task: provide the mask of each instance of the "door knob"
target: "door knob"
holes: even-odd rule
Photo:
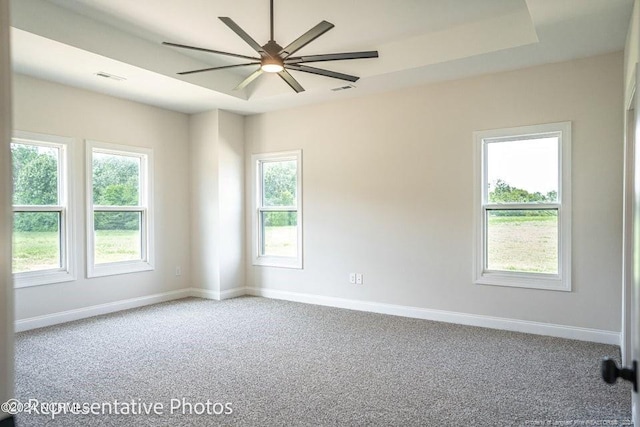
[[[604,381],[609,384],[614,384],[617,380],[618,377],[628,381],[632,382],[635,393],[638,392],[637,369],[637,361],[633,361],[633,368],[618,368],[615,361],[609,358],[604,358],[601,363],[601,374]]]

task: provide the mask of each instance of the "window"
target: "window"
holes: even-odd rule
[[[565,122],[474,133],[478,168],[476,228],[477,235],[475,277],[476,283],[483,284],[571,291],[571,202],[570,187],[571,181],[570,162],[571,122]]]
[[[23,287],[75,280],[75,274],[71,248],[72,215],[69,207],[71,198],[68,173],[68,148],[72,140],[68,138],[22,132],[15,132],[11,145],[13,189],[13,247],[12,270],[16,287]]]
[[[257,265],[294,268],[302,268],[302,203],[301,180],[302,173],[301,156],[301,151],[252,155],[253,171],[253,264]]]
[[[88,277],[92,277],[153,270],[153,238],[152,180],[153,172],[152,151],[148,149],[87,141],[87,195],[88,199],[87,248]]]

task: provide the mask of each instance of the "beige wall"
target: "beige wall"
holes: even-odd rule
[[[0,403],[4,402],[13,397],[13,361],[14,357],[13,344],[13,288],[11,276],[11,190],[11,170],[9,145],[12,131],[11,94],[11,81],[9,27],[9,0],[0,0]],[[0,410],[0,420],[5,418],[5,412]]]
[[[78,281],[16,290],[16,318],[20,319],[193,286],[219,294],[245,286],[534,321],[615,331],[620,331],[622,141],[623,55],[614,54],[414,88],[395,92],[243,118],[227,112],[217,111],[189,116],[23,76],[15,76],[15,129],[75,137],[74,161],[83,164],[83,138],[155,148],[156,271],[88,280],[84,278],[84,252],[78,251],[81,276]],[[573,122],[573,291],[569,293],[472,285],[473,215],[473,131],[567,120]],[[305,206],[304,271],[250,266],[250,247],[249,212],[243,207],[250,202],[250,154],[303,148]],[[84,247],[84,207],[78,202],[76,227],[77,247]],[[349,285],[348,272],[364,272],[365,286]],[[75,178],[77,198],[84,194],[84,175]],[[182,276],[175,277],[175,266],[182,266]]]
[[[244,242],[245,231],[244,208],[244,117],[239,115],[224,111],[220,111],[219,118],[219,140],[220,146],[219,153],[221,166],[219,179],[220,215],[222,225],[219,235],[220,243],[224,249],[221,254],[221,292],[227,291],[245,286]]]
[[[293,270],[251,266],[247,260],[247,286],[252,287],[444,310],[614,331],[620,331],[621,289],[621,221],[623,117],[621,108],[623,92],[623,54],[613,54],[407,89],[401,91],[248,117],[246,121],[245,176],[250,183],[250,154],[301,148],[304,161],[304,270]],[[472,281],[474,173],[472,131],[561,121],[573,121],[573,292],[563,292],[474,285]],[[364,272],[365,286],[349,285],[348,272]],[[251,196],[247,184],[247,206]],[[250,249],[249,232],[246,241]]]
[[[219,275],[220,277],[219,252],[216,235],[219,229],[220,217],[219,211],[218,178],[219,169],[218,164],[218,109],[210,112],[192,115],[189,119],[189,127],[190,141],[189,145],[190,167],[191,238],[191,253],[195,255],[190,259],[191,273],[191,284],[196,287],[215,292],[220,292]]]
[[[72,149],[73,170],[82,172],[72,176],[76,198],[75,223],[75,243],[79,274],[78,281],[16,289],[16,320],[185,288],[189,285],[189,237],[189,192],[188,119],[186,115],[16,74],[14,78],[14,129],[71,137],[75,139]],[[152,271],[125,275],[86,279],[85,240],[85,212],[84,139],[153,148],[155,173],[154,184],[156,269]],[[182,266],[182,276],[175,277],[175,266]]]
[[[242,116],[228,112],[216,110],[190,116],[189,122],[190,138],[189,152],[190,160],[191,216],[191,254],[192,286],[206,291],[202,296],[218,299],[225,296],[225,291],[244,287],[244,165],[243,161],[244,149],[244,120]]]

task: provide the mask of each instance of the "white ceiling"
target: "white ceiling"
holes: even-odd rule
[[[227,56],[198,53],[164,46],[160,42],[167,41],[252,56],[258,55],[217,18],[229,16],[262,45],[269,39],[269,0],[12,0],[12,41],[13,67],[16,72],[187,113],[194,113],[218,108],[250,114],[384,91],[415,85],[584,57],[623,49],[632,8],[633,0],[329,0],[316,1],[275,0],[275,40],[284,47],[323,19],[335,24],[334,28],[302,49],[297,54],[315,54],[372,50],[379,50],[380,58],[318,63],[311,65],[361,77],[352,89],[336,92],[330,89],[349,84],[344,81],[292,71],[293,75],[307,91],[296,94],[276,75],[263,75],[243,91],[231,90],[258,66],[180,76],[176,72],[244,62]],[[125,81],[115,81],[95,76],[100,71],[124,77]]]

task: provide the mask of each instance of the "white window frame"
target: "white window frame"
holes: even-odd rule
[[[482,285],[493,285],[563,291],[571,291],[571,126],[571,121],[547,124],[474,132],[475,170],[475,226],[474,283]],[[544,204],[492,204],[488,203],[487,157],[487,144],[495,142],[540,138],[547,136],[558,136],[558,166],[559,170],[558,203]],[[558,209],[558,274],[530,273],[486,270],[486,221],[488,209]]]
[[[86,169],[87,225],[86,229],[87,249],[87,277],[89,278],[131,273],[154,270],[154,220],[153,197],[153,149],[108,143],[90,140],[86,140]],[[93,152],[140,158],[140,185],[139,204],[135,206],[98,206],[93,203]],[[141,212],[140,232],[141,236],[141,259],[108,263],[95,264],[94,212],[118,211]]]
[[[251,159],[252,163],[252,249],[253,265],[299,269],[303,269],[303,242],[302,179],[302,150],[257,154],[252,155]],[[297,212],[297,253],[295,257],[273,256],[264,256],[260,254],[263,236],[262,235],[261,213],[269,211],[282,211]],[[262,175],[262,164],[268,162],[286,161],[295,160],[297,165],[296,172],[296,199],[296,206],[281,207],[262,207],[263,196]]]
[[[60,216],[59,232],[60,236],[60,268],[17,273],[13,273],[14,287],[19,288],[72,281],[76,279],[76,263],[73,250],[74,232],[73,204],[72,179],[70,175],[71,167],[71,156],[70,151],[74,140],[72,138],[20,131],[14,131],[12,143],[54,148],[59,149],[57,178],[58,196],[58,205],[35,206],[31,205],[13,205],[13,212],[57,212]]]

